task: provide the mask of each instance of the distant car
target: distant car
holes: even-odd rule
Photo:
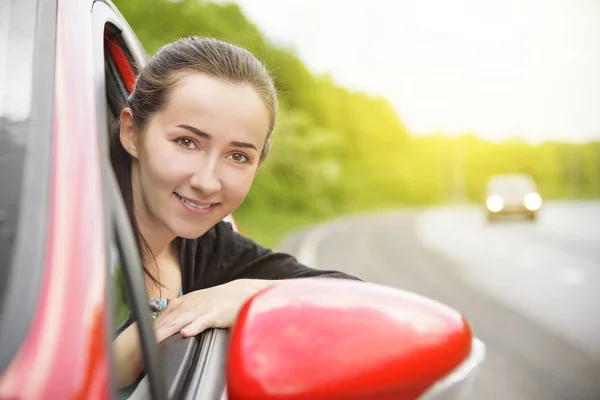
[[[489,180],[487,185],[486,200],[486,208],[488,221],[493,222],[499,215],[511,215],[518,214],[523,215],[531,220],[535,220],[538,212],[542,205],[542,199],[540,195],[536,184],[532,177],[524,174],[506,174],[492,176]]]

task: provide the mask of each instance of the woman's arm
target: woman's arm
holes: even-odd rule
[[[157,341],[160,342],[178,332],[185,337],[193,337],[210,328],[230,328],[235,321],[242,307],[252,296],[274,284],[276,281],[247,279],[240,279],[210,288],[193,291],[169,302],[168,306],[157,317],[154,324]]]
[[[124,388],[132,384],[139,375],[143,369],[143,359],[138,329],[137,322],[134,322],[118,335],[112,344],[116,370],[115,376],[118,389]]]

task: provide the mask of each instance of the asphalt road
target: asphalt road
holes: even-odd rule
[[[499,400],[600,400],[600,202],[547,203],[535,223],[514,218],[489,225],[480,209],[464,207],[449,207],[425,210],[389,212],[374,215],[350,216],[292,235],[280,245],[279,249],[297,255],[301,261],[316,267],[342,270],[370,281],[413,291],[446,303],[460,311],[468,318],[476,334],[487,346],[487,356],[474,390],[472,399]]]

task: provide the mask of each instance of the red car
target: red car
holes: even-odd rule
[[[120,397],[113,384],[112,335],[130,312],[137,318],[145,362],[144,377],[131,398],[224,399],[457,399],[466,394],[484,354],[484,345],[474,337],[467,321],[458,312],[429,299],[395,289],[367,283],[325,279],[283,281],[247,301],[232,330],[213,329],[188,340],[176,335],[156,345],[138,252],[108,157],[108,129],[134,85],[137,69],[145,64],[145,51],[124,19],[109,0],[22,0],[0,2],[0,314],[0,399],[103,399]]]

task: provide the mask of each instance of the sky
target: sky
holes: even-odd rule
[[[338,84],[388,99],[402,120],[415,135],[442,132],[453,134],[469,132],[494,141],[517,136],[533,143],[548,140],[581,142],[600,139],[600,0],[276,0],[236,0],[246,15],[275,44],[293,47],[312,73],[329,73]]]

